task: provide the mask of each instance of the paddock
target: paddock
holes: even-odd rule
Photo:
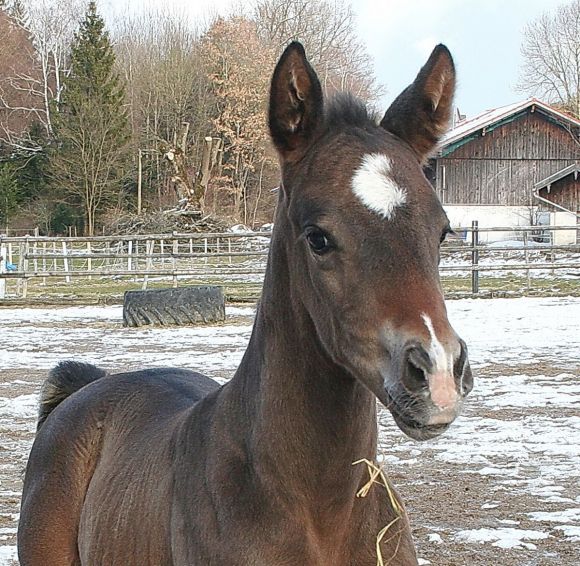
[[[577,565],[580,539],[580,298],[522,298],[518,299],[465,299],[448,302],[449,320],[467,342],[477,384],[462,415],[444,436],[421,444],[402,436],[386,409],[379,409],[381,452],[384,468],[401,492],[409,513],[421,562],[440,566],[539,565]],[[37,394],[48,369],[63,359],[72,358],[120,371],[166,365],[202,370],[223,383],[238,365],[249,338],[254,311],[252,307],[228,307],[226,323],[210,327],[164,328],[123,328],[121,306],[50,309],[0,308],[0,566],[16,565],[16,533],[22,475],[35,427]]]

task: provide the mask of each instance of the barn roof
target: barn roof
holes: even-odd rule
[[[480,132],[485,133],[516,119],[526,112],[529,108],[538,111],[562,125],[580,128],[580,121],[535,98],[531,98],[526,100],[486,111],[474,117],[461,121],[443,137],[441,144],[441,155],[446,155],[478,136]]]
[[[575,163],[571,165],[564,168],[550,176],[540,181],[534,185],[535,192],[547,187],[548,192],[550,192],[551,185],[562,179],[567,176],[573,174],[575,179],[578,179],[580,172],[580,163]]]

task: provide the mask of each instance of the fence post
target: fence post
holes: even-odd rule
[[[132,261],[133,245],[133,241],[129,239],[127,251],[128,249],[127,270],[129,273],[132,269]]]
[[[479,261],[479,255],[478,246],[479,242],[478,227],[478,221],[472,221],[472,294],[478,294],[479,290],[479,272],[477,268]]]
[[[30,252],[30,243],[28,237],[26,237],[25,247],[24,250],[24,255],[23,270],[26,275],[29,271],[29,261],[28,256]],[[28,281],[28,277],[25,276],[22,287],[22,298],[27,298]]]
[[[18,247],[18,272],[21,273],[24,271],[24,242],[20,240]],[[17,296],[21,296],[23,286],[23,282],[20,276],[17,280]]]
[[[92,259],[91,254],[92,256],[92,251],[91,242],[87,240],[86,248],[86,252],[88,256],[87,267],[89,273],[92,273]],[[92,275],[89,275],[87,279],[92,280]]]
[[[178,240],[173,240],[172,255],[173,255],[172,259],[173,279],[173,288],[177,288],[178,284],[176,272],[177,266],[177,259],[176,254],[178,254]]]
[[[66,284],[70,284],[71,280],[71,276],[68,274],[69,270],[69,263],[67,255],[68,254],[67,249],[67,245],[65,239],[64,241],[63,239],[62,244],[63,266],[66,273],[65,278]]]
[[[7,259],[7,249],[5,245],[1,244],[0,247],[0,299],[4,299],[6,294],[6,279],[2,277],[2,274],[6,273],[7,269],[6,267]]]
[[[147,240],[145,244],[146,254],[146,272],[143,278],[142,290],[146,290],[148,282],[148,274],[152,269],[153,264],[151,255],[152,255],[154,248],[154,240]]]
[[[525,263],[527,267],[529,264],[529,235],[526,229],[523,234],[524,251],[525,259]],[[527,285],[527,290],[530,290],[531,286],[530,270],[529,267],[526,269]]]
[[[33,261],[34,268],[34,272],[37,273],[38,271],[38,261],[37,257],[35,257]],[[38,256],[37,255],[37,241],[35,240],[33,244],[33,248],[32,252],[34,256]],[[38,232],[38,228],[34,230]]]
[[[42,269],[46,274],[47,268],[46,254],[47,252],[47,245],[46,241],[44,241],[42,247],[42,253],[43,257],[42,262]],[[42,277],[42,286],[44,286],[45,287],[47,282],[46,277]]]
[[[106,270],[110,269],[111,261],[112,258],[110,257],[111,253],[111,241],[107,240],[106,244],[105,257],[105,268]]]

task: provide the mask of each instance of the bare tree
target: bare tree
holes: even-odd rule
[[[214,134],[223,142],[223,184],[233,197],[234,215],[247,224],[252,214],[248,206],[250,189],[259,184],[259,178],[268,159],[268,137],[264,116],[270,77],[269,71],[275,63],[276,52],[259,38],[254,21],[239,16],[216,20],[203,39],[204,53],[216,106],[213,122]]]
[[[143,149],[145,187],[151,186],[157,189],[157,195],[160,200],[165,192],[170,192],[170,198],[176,199],[174,162],[163,158],[169,148],[180,148],[184,171],[180,176],[194,178],[201,161],[202,146],[210,128],[210,114],[213,102],[209,81],[202,63],[198,28],[180,13],[166,11],[148,11],[139,15],[124,18],[113,34],[119,70],[126,81],[129,111],[133,134],[134,154]],[[182,132],[185,123],[189,125],[184,148]]]
[[[27,18],[22,24],[30,34],[34,47],[40,74],[19,74],[14,80],[15,88],[28,92],[34,103],[34,111],[48,134],[52,135],[52,113],[61,99],[63,78],[71,71],[68,66],[71,40],[87,7],[87,0],[26,0],[22,2],[26,10]]]
[[[258,0],[253,15],[260,37],[272,44],[276,50],[280,51],[292,40],[298,40],[303,43],[311,60],[316,68],[325,88],[330,91],[349,90],[367,100],[374,100],[381,92],[374,76],[372,61],[363,44],[357,37],[355,15],[350,5],[343,0]]]
[[[580,118],[580,0],[575,0],[561,5],[552,13],[545,13],[524,28],[521,50],[523,61],[518,89],[522,92],[539,96],[562,107]]]
[[[0,68],[0,140],[13,149],[24,149],[23,137],[33,121],[38,119],[38,113],[34,99],[29,90],[21,87],[19,77],[24,75],[40,77],[40,70],[36,62],[35,51],[28,33],[11,13],[4,9],[0,9],[0,43],[1,47]]]

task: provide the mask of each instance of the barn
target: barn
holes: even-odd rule
[[[551,225],[572,225],[580,222],[580,163],[577,162],[536,183],[534,196],[539,202],[539,209],[549,215]],[[555,243],[575,243],[579,240],[576,235],[578,231],[562,230],[554,234]]]
[[[487,111],[471,119],[458,119],[453,129],[444,137],[439,154],[433,159],[427,172],[454,226],[468,226],[476,219],[481,227],[498,226],[518,226],[542,223],[575,224],[580,209],[578,167],[580,160],[580,121],[539,100],[532,98],[518,103]],[[509,232],[489,234],[488,240],[512,237]]]

